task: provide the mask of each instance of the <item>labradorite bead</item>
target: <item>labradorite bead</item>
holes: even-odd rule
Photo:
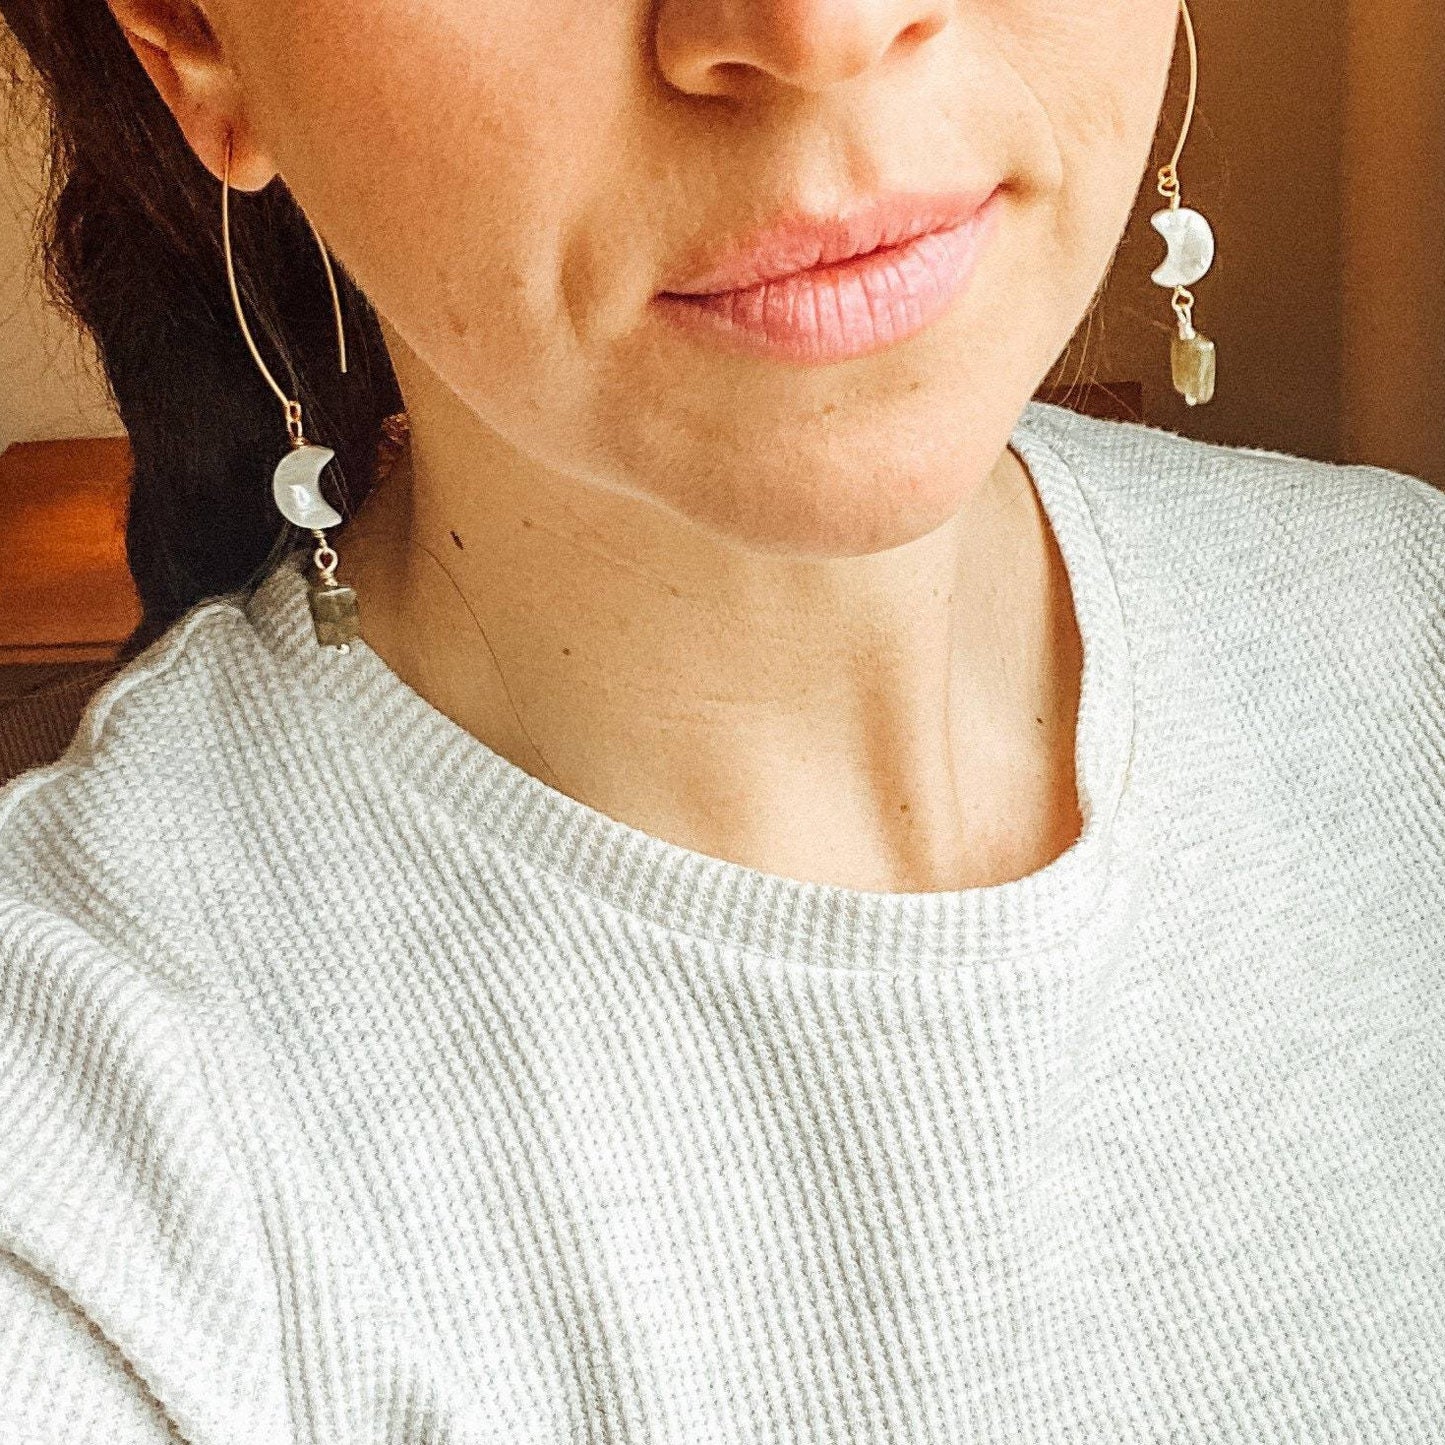
[[[1176,389],[1190,406],[1208,403],[1214,395],[1216,379],[1216,350],[1213,341],[1196,333],[1186,338],[1176,334],[1172,339],[1171,353],[1173,382]]]
[[[313,584],[310,589],[310,606],[318,643],[323,646],[338,647],[357,640],[360,636],[358,603],[356,593],[351,587],[339,584],[329,586]]]

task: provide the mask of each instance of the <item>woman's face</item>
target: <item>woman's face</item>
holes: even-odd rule
[[[236,135],[262,163],[237,176],[254,187],[275,169],[383,317],[404,391],[432,372],[523,465],[656,500],[722,534],[768,550],[843,556],[897,544],[941,524],[994,465],[1021,410],[1087,310],[1128,219],[1158,119],[1177,27],[1176,0],[524,0],[203,0],[243,109]],[[990,191],[997,213],[970,280],[932,324],[897,343],[827,364],[759,353],[669,322],[653,298],[717,242],[795,211],[850,211],[882,191]],[[211,140],[196,148],[219,163]]]

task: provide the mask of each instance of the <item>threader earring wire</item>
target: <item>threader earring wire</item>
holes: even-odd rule
[[[1183,125],[1170,161],[1158,173],[1157,192],[1168,200],[1170,206],[1151,217],[1151,224],[1168,243],[1168,257],[1152,274],[1153,282],[1172,290],[1172,306],[1178,322],[1178,332],[1171,340],[1171,368],[1173,385],[1189,406],[1208,403],[1214,397],[1217,367],[1215,342],[1197,332],[1193,324],[1194,295],[1188,288],[1207,274],[1215,258],[1215,238],[1209,222],[1198,211],[1182,206],[1177,166],[1193,121],[1198,81],[1198,57],[1195,35],[1187,0],[1180,0],[1180,10],[1188,43],[1190,74],[1188,101]]]
[[[262,359],[245,320],[235,276],[229,228],[229,179],[232,157],[232,134],[228,129],[221,201],[223,247],[231,296],[244,339],[260,371],[281,402],[292,449],[275,468],[272,485],[273,498],[279,511],[290,523],[312,532],[318,543],[312,558],[319,577],[308,580],[309,604],[318,645],[332,647],[345,654],[360,634],[358,605],[355,590],[335,580],[337,555],[328,543],[323,529],[340,524],[344,518],[322,497],[318,481],[321,470],[336,456],[333,449],[310,443],[303,434],[301,401],[287,397]],[[335,279],[324,242],[308,216],[307,221],[318,246],[330,288],[338,341],[340,371],[347,372],[344,327]]]

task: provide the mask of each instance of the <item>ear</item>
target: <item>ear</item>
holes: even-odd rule
[[[131,47],[198,158],[219,181],[224,176],[227,132],[232,134],[231,188],[247,192],[262,189],[276,173],[275,165],[250,134],[239,86],[210,22],[194,0],[107,0],[107,4]]]

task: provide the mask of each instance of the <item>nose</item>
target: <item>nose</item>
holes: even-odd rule
[[[900,47],[916,47],[946,26],[950,0],[661,0],[656,23],[657,64],[668,83],[687,94],[741,98],[755,90],[761,76],[795,89],[817,92],[862,75]]]

